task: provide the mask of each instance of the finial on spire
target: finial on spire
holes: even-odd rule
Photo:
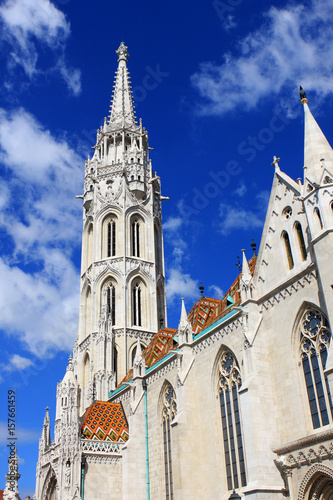
[[[252,237],[251,247],[253,251],[253,255],[256,256],[256,244],[253,238]]]
[[[129,56],[128,49],[127,51],[128,47],[126,46],[125,45],[122,41],[117,51],[116,52],[118,56],[118,62],[122,61],[123,59],[126,63]]]
[[[308,102],[307,97],[306,99],[306,94],[304,90],[301,86],[299,86],[300,94],[301,103],[304,104]]]
[[[204,287],[202,284],[202,281],[199,287],[200,293],[201,293],[201,297],[203,297]]]

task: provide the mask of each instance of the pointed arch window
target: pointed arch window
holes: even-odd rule
[[[164,454],[165,487],[166,500],[170,500],[174,499],[173,490],[172,457],[171,450],[171,423],[175,417],[177,413],[177,409],[176,396],[175,392],[170,384],[168,384],[164,391],[163,396],[163,409],[162,413],[163,419],[163,432]]]
[[[109,220],[107,224],[107,257],[112,257],[116,255],[116,224],[115,220]]]
[[[140,220],[136,218],[132,221],[131,226],[131,252],[132,256],[139,257],[140,257]]]
[[[314,212],[316,215],[319,227],[319,229],[323,229],[323,225],[321,217],[320,211],[317,206],[314,210]]]
[[[302,260],[305,261],[307,257],[305,243],[302,228],[301,224],[297,221],[295,224],[295,229],[296,229],[299,246],[301,254]]]
[[[113,326],[116,322],[116,294],[115,285],[113,281],[108,281],[103,287],[102,307],[101,310],[102,315],[105,321],[111,319]]]
[[[294,262],[291,247],[288,233],[285,231],[283,231],[282,236],[284,243],[287,256],[288,264],[290,270],[293,269],[294,265]]]
[[[315,429],[327,425],[332,422],[332,401],[327,378],[324,372],[326,365],[329,344],[331,339],[331,333],[328,326],[327,320],[319,310],[312,308],[306,311],[303,315],[300,324],[300,334],[301,356],[305,381],[313,426]]]
[[[218,382],[224,447],[225,457],[225,462],[228,490],[236,489],[246,485],[246,480],[245,459],[244,455],[239,404],[238,391],[241,386],[241,377],[237,362],[233,354],[229,351],[225,351],[222,355],[219,362],[219,378]]]
[[[141,284],[137,283],[133,286],[132,293],[132,298],[133,320],[133,325],[138,326],[142,326],[142,289]]]

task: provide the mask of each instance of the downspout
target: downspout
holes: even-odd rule
[[[81,461],[81,500],[84,500],[84,482],[85,474],[86,458],[83,454],[82,456]]]
[[[145,409],[145,427],[146,447],[146,458],[147,478],[147,500],[150,500],[150,490],[149,469],[149,463],[148,442],[148,425],[147,404],[147,384],[146,380],[142,380],[142,385],[144,393]]]

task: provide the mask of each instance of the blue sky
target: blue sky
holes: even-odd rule
[[[117,61],[115,51],[123,39],[130,53],[129,65],[137,114],[149,132],[153,166],[162,179],[162,194],[171,198],[163,203],[163,212],[169,327],[177,327],[180,313],[180,298],[184,295],[188,311],[199,296],[198,285],[203,282],[206,295],[221,298],[237,275],[236,262],[242,248],[251,256],[251,239],[259,245],[273,174],[272,155],[280,156],[280,168],[296,180],[303,172],[303,113],[298,94],[299,83],[306,89],[310,106],[329,141],[333,142],[331,119],[333,100],[332,0],[299,2],[248,0],[141,2],[129,0],[122,2],[75,0],[1,0],[0,5],[0,277],[0,332],[2,355],[0,362],[0,489],[5,486],[7,422],[6,403],[8,389],[15,389],[17,394],[18,451],[21,476],[20,485],[21,497],[33,494],[39,438],[46,406],[50,406],[54,418],[56,384],[62,377],[77,331],[81,224],[81,202],[74,197],[82,192],[84,160],[94,144],[96,131],[107,115]]]

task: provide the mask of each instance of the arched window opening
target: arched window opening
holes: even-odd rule
[[[132,295],[133,317],[133,325],[138,326],[142,326],[142,309],[141,311],[142,303],[142,292],[141,287],[139,283],[135,284],[132,290]]]
[[[90,185],[90,191],[93,191],[93,185]]]
[[[314,210],[314,211],[316,215],[319,226],[319,229],[322,229],[323,227],[320,211],[319,210],[317,206]]]
[[[112,322],[112,325],[115,325],[116,315],[115,293],[115,287],[113,283],[112,282],[108,282],[103,288],[103,304],[101,304],[105,306],[105,311],[107,315],[107,318],[111,318]],[[102,308],[102,313],[103,311],[103,306]]]
[[[110,220],[107,224],[107,257],[112,257],[116,255],[116,224],[114,220]]]
[[[86,353],[84,360],[84,377],[83,384],[84,388],[87,388],[89,382],[90,376],[90,358],[88,353]]]
[[[86,265],[87,269],[92,263],[93,259],[93,224],[91,223],[88,228],[87,235],[86,257]]]
[[[140,257],[140,220],[138,219],[134,219],[131,224],[131,250],[132,256],[139,257]]]
[[[175,417],[177,413],[176,395],[171,385],[168,385],[165,389],[163,395],[163,432],[164,454],[165,485],[166,495],[166,499],[169,500],[173,499],[173,480],[172,469],[171,438],[171,423]]]
[[[300,249],[301,255],[303,261],[306,260],[307,257],[305,243],[302,229],[301,224],[297,221],[295,224],[295,228],[297,233],[298,241]]]
[[[331,209],[333,213],[333,201],[330,206],[331,206]]]
[[[303,314],[300,325],[301,356],[310,409],[313,425],[315,429],[329,424],[332,420],[332,401],[327,378],[324,372],[326,366],[327,356],[331,335],[326,319],[320,311],[313,308],[308,310]]]
[[[235,358],[230,351],[225,351],[222,355],[219,364],[219,393],[223,435],[225,458],[225,462],[228,490],[232,490],[246,485],[246,478],[245,461],[243,447],[243,443],[239,405],[238,391],[241,385],[241,375]]]
[[[116,388],[118,384],[117,382],[117,378],[118,360],[118,352],[116,347],[114,345],[113,354],[113,368],[115,376],[115,386]]]
[[[282,234],[283,240],[284,240],[285,248],[287,256],[288,264],[290,270],[294,267],[294,263],[292,253],[289,237],[288,233],[285,230]]]

